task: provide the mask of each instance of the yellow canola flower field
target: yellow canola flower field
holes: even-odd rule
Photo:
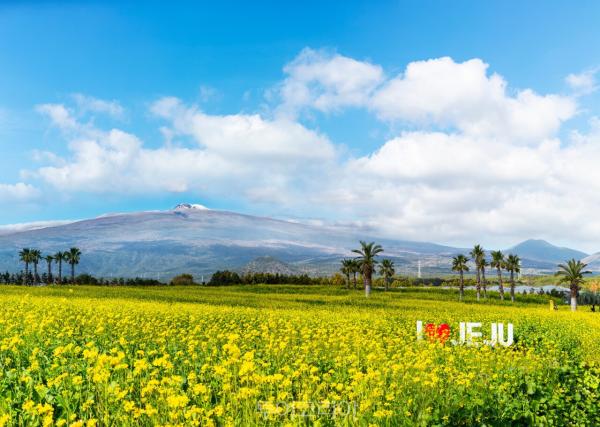
[[[360,292],[314,287],[258,286],[208,289],[192,288],[42,288],[2,287],[0,295],[0,425],[87,426],[200,425],[204,426],[253,425],[508,425],[600,425],[600,375],[600,314],[588,312],[569,313],[565,307],[551,313],[546,300],[511,303],[457,303],[452,292],[377,292],[367,300]],[[415,340],[415,321],[449,324],[456,339],[459,321],[482,322],[485,336],[492,322],[514,323],[515,344],[511,347],[463,346]]]

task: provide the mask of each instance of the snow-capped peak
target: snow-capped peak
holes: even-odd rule
[[[173,210],[183,210],[187,209],[204,210],[208,210],[210,209],[200,204],[181,203],[176,206],[175,206]]]

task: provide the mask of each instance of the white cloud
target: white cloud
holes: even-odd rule
[[[260,201],[279,193],[279,200],[286,199],[291,182],[310,181],[317,168],[334,161],[337,152],[327,138],[296,123],[285,119],[268,120],[258,115],[243,115],[211,116],[174,98],[163,98],[152,105],[152,112],[168,121],[169,125],[164,131],[172,139],[183,135],[195,141],[192,146],[179,146],[170,141],[160,148],[147,148],[135,135],[116,129],[105,131],[82,127],[77,122],[69,129],[83,129],[80,133],[73,136],[69,145],[71,157],[55,161],[56,165],[38,168],[36,175],[48,183],[66,191],[111,192],[132,193],[200,191],[221,196],[225,193]],[[265,193],[265,187],[271,188],[273,192]],[[65,120],[60,114],[58,120]]]
[[[36,110],[40,113],[47,116],[52,122],[56,126],[64,131],[76,131],[80,126],[76,119],[73,117],[71,112],[62,104],[42,104],[37,106],[36,105]]]
[[[595,92],[597,89],[596,75],[598,71],[597,67],[582,72],[577,74],[573,73],[568,75],[565,80],[569,86],[576,94],[583,95],[589,94]]]
[[[600,172],[596,166],[600,161],[600,132],[574,135],[565,145],[556,139],[548,139],[534,146],[450,133],[421,131],[409,132],[388,141],[373,154],[348,161],[334,183],[330,183],[311,201],[317,205],[329,203],[337,204],[339,213],[350,219],[359,218],[363,223],[390,235],[411,239],[463,244],[479,240],[503,247],[528,237],[543,237],[562,244],[570,244],[598,251],[597,242],[600,237],[600,227],[595,218],[600,206]]]
[[[322,51],[317,51],[306,48],[294,60],[285,66],[284,71],[287,76],[280,88],[280,94],[282,99],[281,112],[292,114],[306,107],[310,107],[325,112],[334,111],[344,107],[364,106],[373,91],[383,80],[383,72],[381,67],[370,63],[357,60],[337,54],[333,54]]]
[[[134,135],[119,129],[103,130],[81,122],[77,115],[63,105],[48,104],[38,107],[65,133],[71,154],[58,158],[45,154],[39,157],[52,163],[36,170],[35,176],[64,191],[123,193],[193,192],[220,198],[265,204],[281,210],[362,224],[392,237],[463,244],[479,240],[503,247],[528,237],[542,237],[564,244],[575,242],[590,249],[600,238],[600,226],[594,217],[600,208],[600,127],[595,120],[589,133],[576,132],[561,141],[561,125],[578,112],[578,97],[534,93],[533,89],[509,90],[504,77],[488,71],[489,65],[478,59],[458,63],[447,57],[410,63],[402,75],[386,80],[381,66],[322,51],[305,50],[285,68],[286,78],[277,88],[281,101],[273,117],[259,114],[210,115],[175,98],[161,98],[151,105],[151,112],[166,122],[160,129],[167,142],[158,148],[150,148]],[[371,112],[386,123],[410,125],[366,156],[343,158],[342,151],[325,135],[299,123],[295,118],[300,111],[338,112],[345,108],[359,107]]]
[[[539,95],[529,89],[521,90],[514,96],[507,95],[507,83],[499,74],[487,74],[488,65],[479,59],[473,59],[458,64],[449,57],[413,62],[406,67],[405,73],[389,81],[375,93],[370,106],[384,120],[396,120],[423,126],[437,126],[456,129],[463,133],[475,136],[508,138],[529,141],[535,141],[551,136],[556,133],[562,123],[572,117],[576,111],[576,104],[571,98],[555,95]]]
[[[28,202],[37,198],[40,194],[39,190],[35,187],[26,183],[21,182],[14,184],[0,184],[0,201],[5,202]]]
[[[201,102],[206,103],[210,101],[219,100],[223,97],[220,91],[213,87],[208,85],[201,85],[199,91],[199,97]]]
[[[50,221],[39,221],[24,223],[8,224],[4,225],[0,225],[0,235],[12,234],[12,233],[28,231],[57,226],[69,224],[75,222],[71,220],[52,220]]]
[[[116,100],[108,101],[85,95],[80,93],[72,94],[72,96],[77,105],[78,109],[81,114],[90,113],[101,113],[106,114],[115,118],[122,118],[125,112],[123,107]]]
[[[208,115],[193,107],[185,107],[178,99],[164,98],[153,104],[152,111],[157,115],[171,121],[173,130],[180,134],[192,136],[198,144],[211,152],[230,159],[249,160],[259,160],[263,162],[279,161],[285,164],[318,159],[330,159],[335,155],[334,150],[328,139],[293,121],[283,118],[267,120],[256,114],[252,115],[237,114],[233,115]]]

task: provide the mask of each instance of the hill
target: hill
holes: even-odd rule
[[[546,264],[551,264],[554,268],[557,264],[573,258],[579,260],[589,256],[586,253],[576,250],[568,248],[555,246],[544,240],[529,239],[514,246],[506,250],[506,252],[514,253],[520,256],[521,258]]]
[[[252,262],[263,257],[270,257],[295,272],[317,275],[337,271],[341,257],[351,256],[351,249],[357,248],[359,239],[375,240],[385,246],[387,256],[393,258],[400,268],[408,268],[420,258],[431,264],[448,263],[449,256],[457,251],[453,248],[429,243],[392,240],[366,236],[360,232],[337,227],[317,226],[223,211],[210,210],[200,205],[181,204],[171,210],[107,215],[97,218],[50,227],[0,235],[0,271],[18,271],[23,267],[18,259],[18,251],[24,247],[36,247],[49,254],[77,245],[84,252],[78,271],[106,277],[117,276],[137,276],[166,279],[182,272],[189,272],[197,276],[208,275],[217,270],[229,269],[241,271],[247,266],[256,269],[257,265]]]

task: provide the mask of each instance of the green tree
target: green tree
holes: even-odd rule
[[[452,270],[460,273],[460,277],[459,300],[462,301],[464,296],[464,272],[469,271],[468,262],[468,258],[462,254],[453,257],[452,266]]]
[[[480,300],[481,290],[481,267],[482,263],[485,263],[485,252],[483,248],[478,244],[471,250],[470,255],[475,264],[476,268],[476,290],[477,300]]]
[[[505,257],[503,253],[499,250],[495,251],[491,251],[491,260],[490,265],[492,268],[496,268],[498,277],[500,299],[504,301],[504,290],[502,278],[502,271],[505,267]]]
[[[63,261],[66,261],[66,252],[59,251],[54,254],[54,260],[57,262],[58,266],[58,283],[62,285],[62,265]]]
[[[361,271],[362,271],[365,289],[365,294],[367,297],[371,294],[372,277],[373,272],[377,263],[376,257],[379,253],[383,252],[383,248],[379,245],[377,245],[373,242],[367,243],[364,241],[360,241],[361,248],[352,251],[360,256],[356,259],[360,262]]]
[[[515,300],[515,286],[514,273],[520,273],[520,259],[517,255],[509,254],[506,259],[506,267],[505,265],[506,270],[510,272],[510,280],[511,286],[510,290],[511,300],[513,303]]]
[[[27,283],[28,278],[29,274],[29,265],[32,260],[31,251],[31,249],[27,248],[23,248],[19,253],[20,262],[21,260],[25,265],[25,273],[23,277],[23,285],[26,285]]]
[[[46,255],[44,258],[47,264],[47,279],[48,283],[50,283],[52,279],[52,262],[54,261],[54,257],[51,255]]]
[[[383,259],[380,265],[379,272],[380,276],[381,274],[384,278],[385,284],[385,290],[388,291],[391,281],[395,273],[394,264],[393,260],[387,259]]]
[[[353,261],[355,260],[349,259],[343,259],[341,262],[342,265],[340,269],[340,272],[345,275],[347,288],[348,290],[350,287],[350,276],[352,273],[353,265]]]
[[[584,281],[583,274],[591,274],[592,272],[583,270],[588,266],[586,264],[574,259],[570,259],[566,264],[558,264],[559,271],[555,274],[560,278],[559,283],[568,283],[570,287],[571,307],[572,312],[577,310],[577,298],[580,286]]]
[[[71,268],[71,282],[74,283],[75,281],[75,265],[79,264],[81,255],[81,250],[75,247],[71,247],[66,253],[66,257],[65,260],[70,264]]]

